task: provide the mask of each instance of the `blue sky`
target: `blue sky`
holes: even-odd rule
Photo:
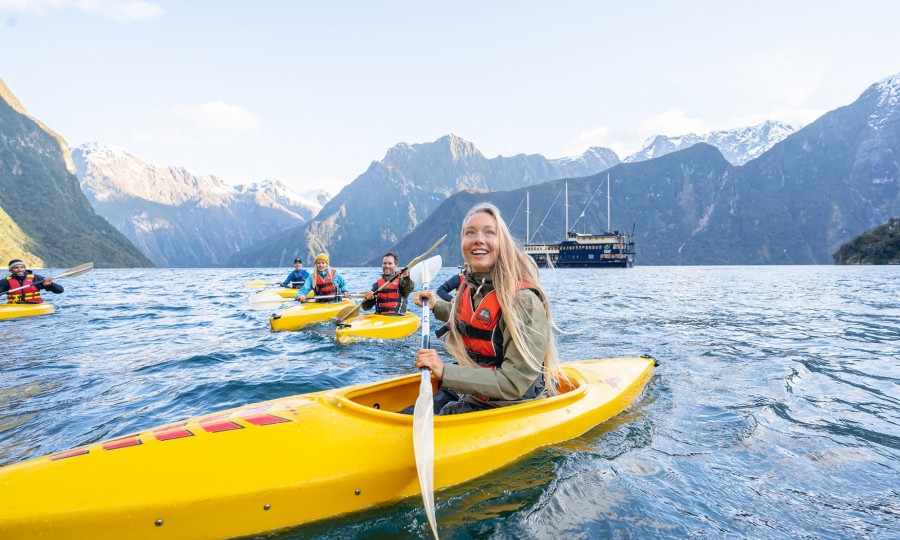
[[[900,1],[623,2],[603,1],[310,2],[300,1],[0,0],[0,75],[30,113],[75,145],[93,141],[124,147],[150,163],[180,165],[200,174],[216,174],[231,183],[277,178],[299,191],[320,188],[336,193],[398,142],[429,142],[452,132],[472,142],[488,157],[538,152],[550,158],[579,154],[590,146],[609,146],[623,157],[637,150],[648,135],[698,133],[778,119],[800,126],[835,108],[851,103],[871,84],[900,71]]]

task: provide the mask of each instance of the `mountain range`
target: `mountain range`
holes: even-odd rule
[[[739,167],[729,163],[718,149],[703,142],[649,161],[622,163],[598,175],[578,179],[557,180],[529,188],[532,215],[548,216],[537,236],[542,241],[560,240],[563,235],[563,207],[551,205],[568,183],[570,201],[577,201],[576,208],[584,204],[585,219],[574,225],[595,232],[606,230],[605,183],[609,173],[615,228],[636,230],[637,264],[663,265],[684,264],[829,264],[833,253],[844,241],[900,213],[900,74],[871,85],[854,103],[830,112],[771,147],[760,156]],[[423,251],[442,233],[452,234],[440,250],[448,264],[461,262],[458,247],[460,222],[475,201],[485,200],[496,203],[509,220],[523,201],[526,189],[500,193],[461,193],[449,198],[411,234],[394,247],[398,252],[413,254]],[[525,223],[515,223],[520,239],[524,237]]]
[[[297,195],[276,180],[230,186],[216,176],[195,175],[183,167],[152,165],[124,149],[93,142],[73,149],[72,156],[82,190],[96,211],[120,231],[158,266],[169,267],[222,266],[234,252],[264,239],[274,233],[306,222],[322,208],[320,204]]]
[[[336,266],[377,264],[384,251],[396,247],[406,259],[444,233],[457,234],[462,215],[475,200],[493,200],[524,238],[524,192],[531,192],[531,216],[543,216],[543,224],[531,223],[537,241],[559,240],[564,227],[562,194],[568,185],[570,206],[585,211],[573,226],[584,233],[606,230],[605,180],[611,178],[614,229],[636,228],[639,264],[829,264],[831,253],[844,241],[900,213],[898,202],[898,76],[874,83],[853,104],[832,111],[800,130],[778,122],[700,135],[650,137],[641,150],[621,160],[614,151],[597,146],[576,157],[549,159],[537,154],[487,158],[470,142],[451,134],[429,143],[396,145],[332,199],[321,193],[298,196],[276,180],[230,186],[214,175],[197,175],[181,167],[150,165],[124,149],[93,143],[69,151],[64,140],[29,115],[3,84],[0,93],[0,253],[23,254],[46,264],[64,266],[89,254],[101,265],[138,266],[154,263],[163,266],[285,266],[294,257],[329,251]],[[448,262],[460,257],[452,239],[442,246]],[[34,202],[49,200],[65,205],[60,214]],[[28,197],[23,184],[40,186],[41,198]],[[74,245],[56,237],[74,238]]]

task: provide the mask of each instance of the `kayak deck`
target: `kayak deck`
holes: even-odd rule
[[[6,320],[26,317],[30,317],[49,314],[54,312],[54,306],[48,303],[32,304],[10,304],[0,304],[0,320]]]
[[[415,402],[418,392],[419,374],[384,381],[278,399],[211,414],[0,468],[0,539],[45,538],[221,538],[262,533],[330,517],[419,494],[412,438],[412,415],[395,413]],[[458,484],[496,469],[537,448],[575,437],[622,411],[639,396],[654,370],[652,357],[572,362],[563,365],[571,380],[562,395],[506,407],[434,419],[435,489]]]
[[[418,329],[421,321],[418,316],[409,312],[402,315],[383,315],[371,313],[358,316],[337,326],[336,331],[336,338],[338,342],[346,343],[366,338],[371,339],[397,339],[409,336]]]
[[[329,320],[346,307],[356,305],[352,299],[345,299],[340,302],[322,303],[318,302],[307,302],[289,307],[278,312],[269,317],[270,326],[273,331],[291,331],[299,329],[306,325]]]

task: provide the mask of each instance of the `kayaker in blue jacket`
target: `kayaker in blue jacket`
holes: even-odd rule
[[[546,295],[540,285],[537,266],[531,258],[518,248],[498,210],[493,204],[481,203],[470,210],[463,221],[461,247],[463,256],[471,269],[452,304],[438,299],[433,291],[423,291],[414,298],[416,305],[422,306],[422,297],[427,297],[436,318],[449,322],[449,330],[444,338],[447,350],[458,364],[444,363],[435,349],[420,349],[416,355],[415,368],[428,367],[442,387],[434,397],[435,404],[446,402],[446,394],[458,394],[459,398],[443,405],[436,415],[456,414],[509,405],[557,394],[557,381],[566,380],[559,363],[555,342],[551,330],[554,326]]]
[[[53,282],[53,278],[40,276],[27,269],[25,263],[20,259],[11,259],[8,265],[10,275],[0,281],[0,294],[7,294],[7,303],[23,303],[38,304],[43,302],[39,290],[46,290],[57,294],[64,293],[64,288],[60,285]],[[21,287],[25,288],[12,293],[7,292]]]
[[[282,283],[282,287],[289,288],[300,289],[306,282],[310,276],[308,272],[302,268],[302,261],[299,257],[294,260],[294,269]]]
[[[330,260],[328,254],[323,252],[317,255],[315,259],[316,272],[309,278],[299,290],[295,298],[303,304],[307,301],[307,294],[312,290],[317,298],[315,301],[320,303],[325,302],[339,302],[344,298],[349,298],[349,292],[346,287],[343,277],[334,270],[329,268]]]
[[[460,267],[460,272],[450,278],[436,290],[438,296],[442,299],[449,302],[453,300],[455,294],[464,280],[465,275],[468,270],[468,264],[464,263],[462,267]]]

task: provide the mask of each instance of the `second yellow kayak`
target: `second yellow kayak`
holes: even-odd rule
[[[396,315],[364,314],[338,325],[336,332],[336,337],[339,342],[349,342],[364,338],[375,339],[397,339],[409,336],[419,328],[420,318],[415,314],[408,312],[402,315]]]
[[[36,316],[49,314],[54,312],[54,308],[51,304],[43,303],[38,304],[0,304],[0,320],[14,319],[19,318]]]
[[[274,314],[269,318],[270,325],[273,331],[293,331],[310,324],[327,321],[346,307],[356,305],[352,299],[345,299],[340,302],[334,303],[307,302],[289,307]]]

